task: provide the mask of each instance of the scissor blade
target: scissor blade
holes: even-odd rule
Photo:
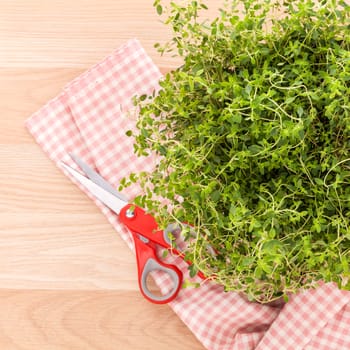
[[[97,184],[66,164],[61,161],[61,165],[80,183],[91,193],[100,201],[117,214],[119,214],[121,210],[128,202],[123,200],[101,187]]]
[[[75,162],[83,171],[89,179],[90,179],[96,184],[103,188],[117,197],[125,201],[126,202],[128,202],[128,198],[127,198],[122,194],[119,192],[108,182],[99,174],[94,170],[87,164],[84,161],[74,154],[70,153],[70,156]]]

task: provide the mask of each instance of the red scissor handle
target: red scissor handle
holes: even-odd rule
[[[182,273],[175,265],[165,264],[159,260],[156,254],[155,248],[153,243],[144,241],[144,237],[134,233],[133,235],[135,246],[137,260],[138,274],[138,281],[140,290],[144,297],[150,301],[157,304],[165,304],[175,299],[181,287],[183,277]],[[172,287],[170,291],[163,295],[156,295],[150,291],[147,285],[147,277],[151,271],[162,271],[169,275],[172,281]]]
[[[158,225],[153,216],[145,212],[145,210],[135,205],[128,204],[121,209],[119,216],[120,221],[127,226],[130,231],[138,233],[165,248],[170,249],[172,248],[170,238],[161,230],[159,230]]]
[[[130,205],[126,205],[119,214],[121,222],[126,225],[133,235],[137,260],[138,272],[138,279],[140,290],[145,298],[150,301],[157,304],[165,304],[175,299],[181,287],[183,276],[181,271],[174,265],[166,264],[160,261],[156,253],[156,246],[154,242],[166,248],[171,248],[171,246],[164,236],[163,231],[159,230],[156,221],[150,214],[146,214],[144,210],[136,206]],[[147,277],[151,271],[163,271],[169,275],[173,284],[172,288],[167,294],[159,296],[152,293],[147,286]]]

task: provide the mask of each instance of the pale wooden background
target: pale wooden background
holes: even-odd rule
[[[44,154],[24,127],[24,120],[51,98],[58,94],[65,84],[130,38],[137,37],[163,72],[177,66],[178,61],[158,56],[153,47],[154,43],[170,37],[170,33],[160,22],[149,0],[0,0],[0,349],[8,350],[15,349],[27,350],[96,349],[110,350],[119,349],[158,349],[175,348],[195,350],[204,348],[177,317],[168,306],[153,305],[143,299],[137,288],[135,258],[94,204],[65,177]],[[208,0],[214,10],[221,0]]]

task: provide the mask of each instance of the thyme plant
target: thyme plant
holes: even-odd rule
[[[346,2],[338,0],[289,0],[277,2],[266,0],[229,1],[225,3],[214,21],[202,21],[198,14],[207,10],[206,4],[198,0],[180,4],[173,2],[166,8],[157,0],[153,3],[159,14],[168,13],[164,24],[172,27],[173,39],[165,45],[157,45],[161,53],[169,52],[183,57],[183,65],[165,75],[159,93],[135,98],[140,111],[135,138],[135,153],[143,156],[155,151],[160,157],[160,162],[152,173],[133,174],[123,182],[123,187],[137,180],[145,190],[134,202],[155,214],[162,228],[173,221],[191,223],[194,227],[195,237],[184,227],[183,232],[188,245],[185,256],[194,263],[190,268],[192,274],[199,270],[224,286],[226,291],[244,292],[252,301],[267,302],[316,285],[319,281],[336,282],[340,288],[350,290],[349,270],[350,240],[350,10]]]

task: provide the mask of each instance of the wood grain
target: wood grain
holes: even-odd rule
[[[65,0],[57,1],[27,0],[1,1],[0,8],[1,17],[0,26],[0,45],[3,50],[0,61],[11,67],[85,67],[95,63],[112,50],[130,38],[137,37],[148,52],[153,55],[159,64],[160,60],[152,45],[157,41],[162,42],[170,36],[170,31],[164,28],[152,6],[152,1],[143,1],[105,0],[99,1],[89,0],[69,1]]]
[[[183,349],[199,350],[203,347],[187,335],[188,331],[181,321],[170,313],[168,306],[154,306],[139,298],[137,292],[105,291],[58,291],[36,290],[32,291],[20,290],[3,290],[0,294],[0,303],[1,313],[7,316],[0,318],[1,335],[0,340],[0,348],[8,350],[17,349],[25,350],[42,349],[59,350],[63,349],[86,350],[119,350],[130,349],[163,350],[171,346],[179,346]]]
[[[0,242],[0,350],[34,350],[96,349],[111,350],[156,349],[177,348],[193,350],[205,349],[168,306],[153,305],[144,300],[137,289],[135,257],[94,204],[66,178],[44,154],[24,127],[24,121],[50,99],[57,95],[67,83],[131,38],[136,37],[163,72],[175,67],[180,63],[179,59],[159,56],[153,46],[157,42],[166,42],[172,34],[161,22],[152,6],[153,1],[135,0],[51,0],[1,0],[0,6]],[[222,0],[209,0],[210,16],[215,15]]]

